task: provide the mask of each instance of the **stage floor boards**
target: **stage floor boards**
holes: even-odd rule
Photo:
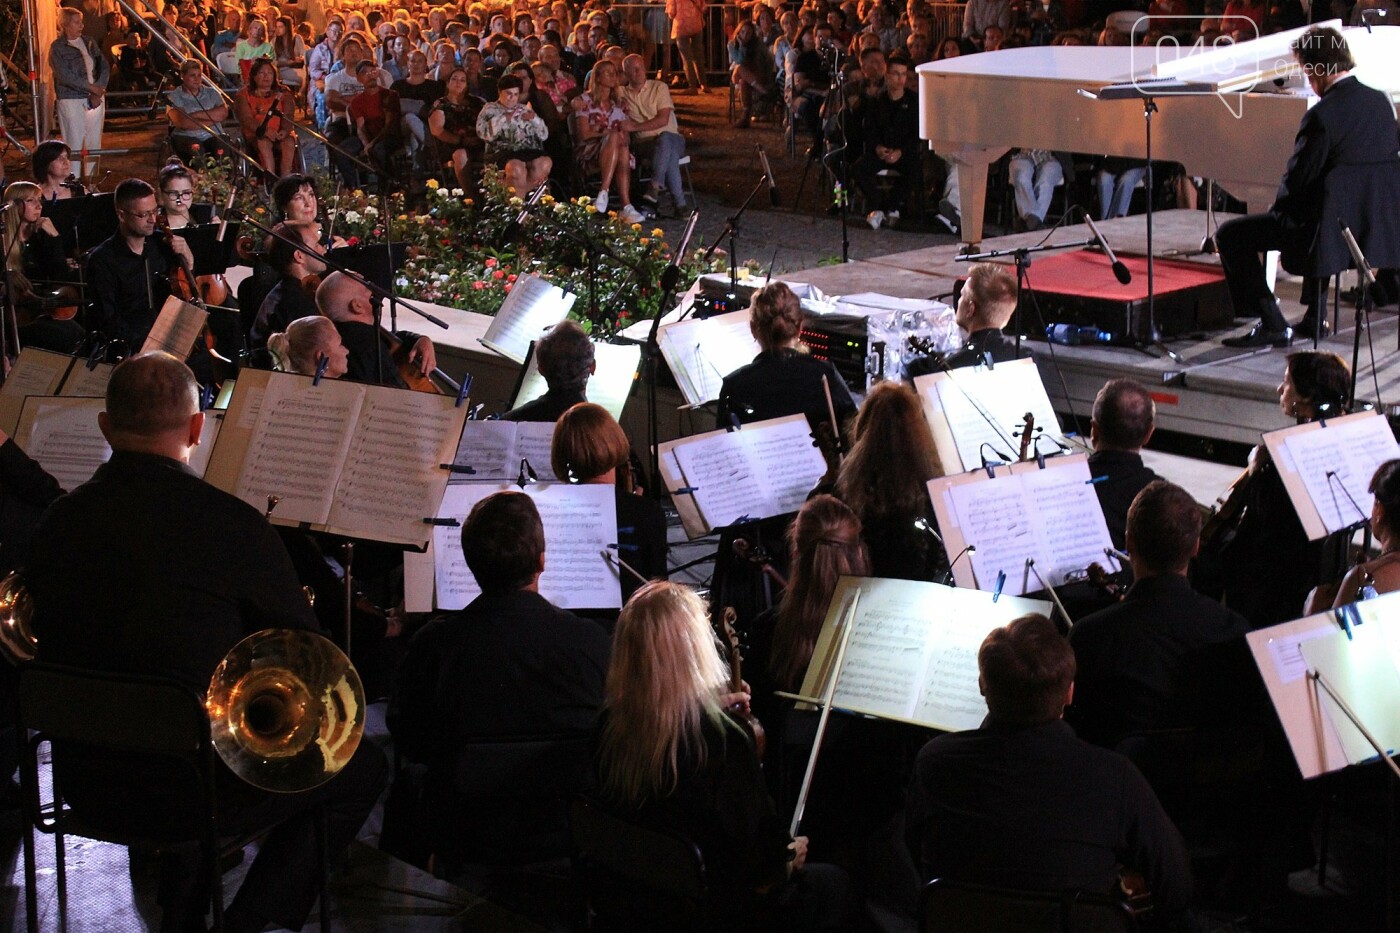
[[[1255,321],[1239,320],[1235,328],[1174,339],[1167,345],[1181,360],[1173,360],[1160,351],[1098,346],[1052,346],[1043,341],[1029,341],[1052,402],[1062,416],[1078,415],[1085,423],[1095,394],[1107,380],[1118,377],[1133,378],[1150,388],[1158,404],[1158,428],[1196,437],[1242,444],[1257,444],[1260,433],[1287,425],[1278,407],[1276,392],[1288,350],[1232,351],[1219,345],[1221,338],[1249,330]],[[874,291],[904,297],[942,297],[951,295],[956,279],[966,273],[967,263],[957,258],[962,246],[948,245],[886,255],[863,261],[792,272],[783,277],[789,281],[810,283],[833,295]],[[1373,373],[1366,331],[1362,333],[1357,395],[1363,400],[1400,403],[1400,357],[1396,317],[1392,310],[1373,314],[1369,333],[1377,364]],[[1219,266],[1217,256],[1199,253],[1208,215],[1203,211],[1173,210],[1154,214],[1153,251],[1156,257]],[[1100,223],[1106,238],[1119,253],[1146,255],[1147,221],[1140,215]],[[1343,306],[1339,330],[1320,345],[1352,361],[1354,308]],[[1275,289],[1290,321],[1301,317],[1300,280],[1281,272]],[[986,239],[980,251],[1009,251],[1047,241],[1045,230]],[[1065,250],[1081,248],[1090,235],[1086,224],[1061,228],[1048,236],[1048,242],[1066,244]],[[1051,253],[1033,254],[1027,277],[1032,290],[1035,286],[1035,261]],[[1311,348],[1311,341],[1299,340],[1293,349]],[[1041,329],[1027,322],[1023,333]],[[1104,262],[1105,283],[1113,281]]]

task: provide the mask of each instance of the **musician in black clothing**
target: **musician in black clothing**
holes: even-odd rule
[[[718,402],[717,423],[720,428],[730,427],[734,418],[740,423],[750,423],[801,413],[813,426],[830,420],[822,380],[825,375],[830,391],[839,430],[856,411],[856,406],[844,381],[831,362],[809,356],[799,339],[804,318],[798,298],[784,282],[773,282],[758,290],[752,297],[750,329],[761,350],[753,362],[734,371],[724,378]]]
[[[263,300],[249,331],[249,346],[254,349],[266,346],[270,334],[285,331],[292,321],[319,314],[314,297],[303,283],[307,277],[322,274],[326,268],[321,259],[322,251],[319,241],[319,227],[313,222],[283,222],[273,229],[267,262],[280,273],[280,279]]]
[[[972,265],[964,282],[956,310],[956,324],[969,335],[962,347],[946,356],[935,355],[911,361],[906,367],[906,376],[911,380],[918,376],[951,368],[991,365],[1018,359],[1015,341],[1005,336],[1003,330],[1015,314],[1017,303],[1016,279],[1005,265],[994,263],[978,263]]]
[[[194,257],[179,234],[172,235],[168,244],[155,235],[159,213],[155,191],[147,182],[133,178],[120,182],[115,191],[115,205],[118,218],[118,232],[89,253],[87,275],[88,291],[93,301],[88,329],[101,334],[105,340],[123,342],[127,354],[139,352],[170,291],[169,276],[182,259],[192,269]]]
[[[1140,492],[1134,500],[1127,519],[1127,542],[1135,581],[1122,602],[1081,619],[1069,634],[1078,667],[1074,702],[1065,717],[1082,739],[1110,748],[1129,735],[1155,729],[1195,725],[1197,712],[1207,705],[1194,695],[1188,674],[1214,646],[1241,640],[1250,627],[1242,615],[1193,590],[1186,573],[1198,549],[1202,520],[1199,506],[1184,489],[1158,479]]]
[[[323,280],[316,293],[316,304],[320,313],[334,321],[349,355],[345,378],[352,381],[407,388],[399,374],[389,346],[385,339],[388,332],[376,325],[374,308],[377,300],[364,284],[345,274],[332,273]],[[410,347],[409,359],[425,377],[436,368],[435,352],[431,339],[400,330],[394,338]]]
[[[545,394],[503,414],[501,420],[520,422],[553,422],[575,405],[587,401],[586,389],[589,378],[596,370],[595,350],[592,341],[578,324],[566,320],[556,325],[535,344],[534,353],[537,366],[548,387]]]
[[[1123,550],[1125,546],[1125,528],[1129,507],[1139,492],[1159,476],[1143,464],[1141,453],[1155,430],[1155,406],[1149,391],[1130,379],[1114,379],[1105,384],[1094,400],[1090,436],[1094,450],[1088,458],[1091,474],[1097,481],[1094,486],[1114,547]]]
[[[1338,220],[1348,223],[1367,251],[1368,263],[1387,269],[1400,265],[1400,219],[1393,207],[1400,199],[1400,134],[1397,130],[1394,109],[1387,94],[1360,83],[1351,73],[1354,63],[1347,42],[1335,29],[1315,27],[1294,41],[1293,52],[1319,100],[1302,118],[1291,156],[1274,203],[1266,213],[1237,218],[1221,225],[1216,237],[1236,316],[1259,316],[1261,322],[1246,335],[1222,341],[1231,347],[1287,346],[1294,335],[1268,286],[1260,254],[1266,250],[1281,249],[1284,268],[1305,274],[1302,294],[1307,310],[1297,329],[1304,335],[1315,332],[1319,282],[1311,276],[1318,270],[1346,269],[1350,261]]]

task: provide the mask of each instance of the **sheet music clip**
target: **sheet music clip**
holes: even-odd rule
[[[329,356],[323,353],[318,353],[318,359],[314,376],[313,377],[312,386],[319,386],[327,371],[330,360]]]
[[[632,544],[611,543],[606,546],[610,549],[618,551],[625,550],[634,552],[640,550],[640,546]]]
[[[265,518],[269,518],[275,508],[281,500],[281,497],[273,494],[268,494],[266,498],[267,503],[264,515]]]
[[[1046,466],[1046,458],[1043,452],[1036,450],[1036,459],[1039,469],[1044,470]]]
[[[1003,569],[998,572],[992,595],[993,604],[997,602],[1002,594],[1003,588],[1007,578],[1007,574]]]
[[[441,463],[439,468],[455,474],[474,475],[478,472],[471,466],[452,463]]]
[[[1346,634],[1348,641],[1354,640],[1353,629],[1360,624],[1360,618],[1356,603],[1351,603],[1333,610],[1335,620],[1339,626]]]
[[[465,375],[461,385],[454,406],[458,408],[462,407],[467,400],[470,389],[473,382],[473,376],[469,373]]]
[[[200,390],[199,407],[201,412],[212,408],[216,396],[211,386],[200,386]]]
[[[471,421],[475,421],[480,420],[480,415],[485,406],[484,403],[479,403],[471,407],[466,420]]]
[[[531,467],[527,458],[522,458],[519,474],[515,483],[523,490],[527,486],[538,482],[536,471]]]
[[[498,421],[502,420],[502,413],[494,413],[485,420],[492,421]],[[481,406],[478,406],[478,410]]]
[[[444,518],[432,517],[426,517],[422,519],[423,524],[440,527],[459,527],[461,523],[457,519],[449,517]]]
[[[742,430],[742,424],[736,412],[731,411],[728,415],[730,424],[725,430],[732,432],[736,432]],[[749,409],[750,414],[753,409]]]
[[[700,487],[688,486],[684,486],[670,492],[673,496],[680,495],[692,495]]]
[[[995,362],[991,350],[987,350],[982,353],[984,364],[988,370],[994,370],[995,366]]]

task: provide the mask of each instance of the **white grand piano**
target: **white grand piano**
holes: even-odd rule
[[[963,241],[976,245],[982,238],[988,166],[1012,148],[1022,147],[1145,158],[1145,124],[1141,100],[1096,100],[1078,93],[1135,80],[1173,78],[1214,88],[1218,94],[1156,98],[1160,110],[1152,118],[1153,161],[1180,161],[1191,175],[1211,178],[1257,211],[1271,202],[1284,171],[1302,115],[1316,101],[1293,63],[1290,45],[1301,29],[1221,48],[1034,47],[971,55],[922,65],[918,69],[921,110],[920,133],[940,155],[951,157],[958,167]],[[1354,72],[1361,81],[1400,97],[1400,26],[1343,29],[1358,66]],[[1284,79],[1283,88],[1275,88],[1274,78]],[[1340,20],[1322,24],[1341,28]]]

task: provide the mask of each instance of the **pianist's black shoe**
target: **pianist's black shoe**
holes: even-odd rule
[[[1312,339],[1317,329],[1316,320],[1309,311],[1293,328],[1295,335],[1300,339]],[[1330,335],[1331,331],[1330,322],[1323,320],[1320,337],[1324,338]]]
[[[1291,346],[1294,335],[1294,329],[1286,327],[1281,331],[1267,331],[1261,323],[1255,326],[1249,333],[1238,337],[1227,338],[1222,341],[1223,346],[1235,348],[1251,348],[1268,347],[1285,348]]]

